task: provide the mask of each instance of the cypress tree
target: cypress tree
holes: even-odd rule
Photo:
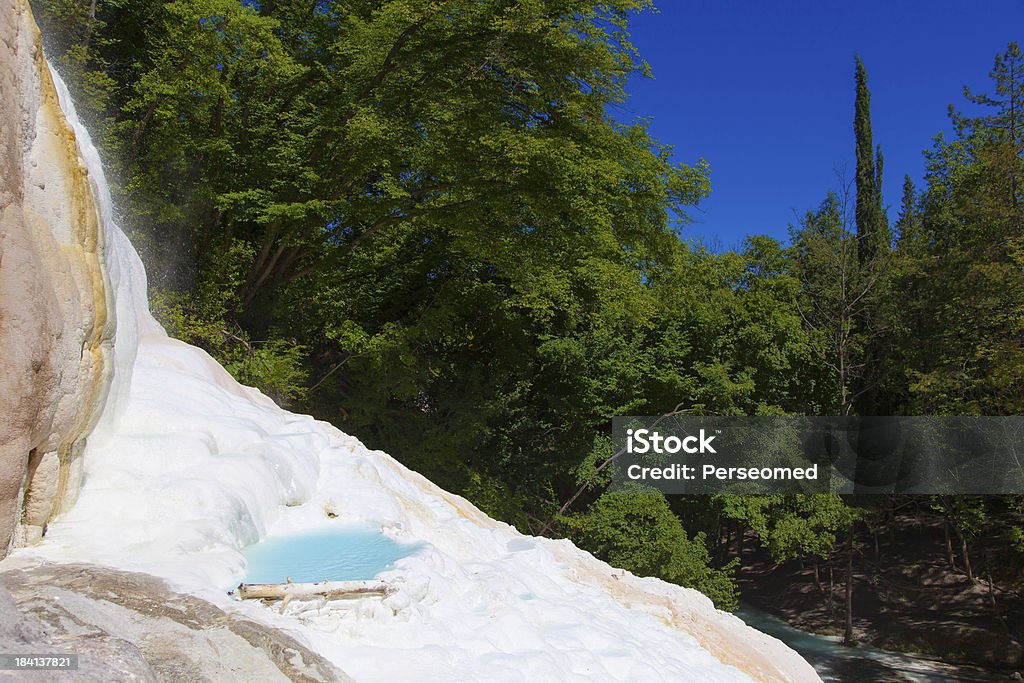
[[[875,163],[876,173],[875,186],[876,200],[874,205],[875,209],[877,229],[875,235],[873,256],[886,254],[892,250],[892,236],[888,221],[888,217],[883,207],[882,194],[884,160],[881,149],[881,145],[877,145]]]
[[[880,147],[875,146],[872,139],[870,100],[866,71],[860,57],[855,57],[856,90],[854,126],[856,149],[856,204],[855,211],[858,264],[862,273],[864,306],[855,316],[855,326],[864,345],[859,365],[861,369],[859,378],[853,383],[855,411],[862,416],[886,414],[889,410],[884,392],[886,347],[883,331],[886,327],[883,306],[885,283],[884,270],[890,265],[882,259],[892,251],[887,220],[882,208],[882,173],[884,164]]]
[[[855,215],[858,243],[858,258],[862,266],[889,247],[889,238],[887,222],[882,207],[881,179],[883,162],[880,146],[876,148],[873,143],[870,108],[870,92],[868,88],[866,71],[860,58],[856,56],[856,88],[854,129],[856,145],[856,204]]]

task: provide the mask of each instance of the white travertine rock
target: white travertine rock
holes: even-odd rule
[[[24,0],[0,0],[0,417],[0,558],[11,548],[37,542],[48,522],[74,502],[81,479],[81,459],[86,437],[102,411],[112,371],[109,361],[113,334],[111,298],[103,261],[103,232],[87,169],[80,159],[74,134],[63,116],[42,52],[39,32]]]

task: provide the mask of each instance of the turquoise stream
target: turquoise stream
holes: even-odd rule
[[[934,683],[1008,681],[1008,672],[998,672],[968,665],[951,664],[902,653],[886,651],[867,646],[847,647],[840,644],[838,637],[814,635],[797,630],[778,618],[750,606],[744,606],[735,613],[749,625],[784,642],[804,657],[815,669],[825,683]]]

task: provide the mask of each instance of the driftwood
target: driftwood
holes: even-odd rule
[[[237,599],[283,600],[282,609],[294,598],[320,597],[331,599],[358,598],[370,596],[387,596],[394,592],[393,587],[381,581],[326,581],[314,583],[293,583],[290,578],[284,584],[252,584],[240,583],[233,593]]]

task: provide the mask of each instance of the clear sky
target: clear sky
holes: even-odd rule
[[[834,170],[845,165],[851,179],[854,171],[854,53],[859,54],[867,67],[871,92],[874,140],[885,156],[884,200],[895,220],[905,173],[919,183],[925,170],[922,152],[940,130],[950,131],[946,105],[969,108],[961,92],[965,83],[975,91],[990,92],[988,74],[996,57],[1012,39],[1024,44],[1024,0],[901,0],[848,2],[777,0],[769,3],[752,0],[660,0],[658,13],[645,12],[632,20],[632,40],[654,71],[654,79],[633,78],[628,103],[612,113],[620,120],[649,117],[654,138],[674,146],[677,159],[688,163],[703,157],[710,163],[712,194],[691,216],[697,221],[683,229],[684,236],[701,238],[725,248],[738,246],[747,234],[767,234],[785,240],[789,224],[820,203],[827,191],[838,186]]]

